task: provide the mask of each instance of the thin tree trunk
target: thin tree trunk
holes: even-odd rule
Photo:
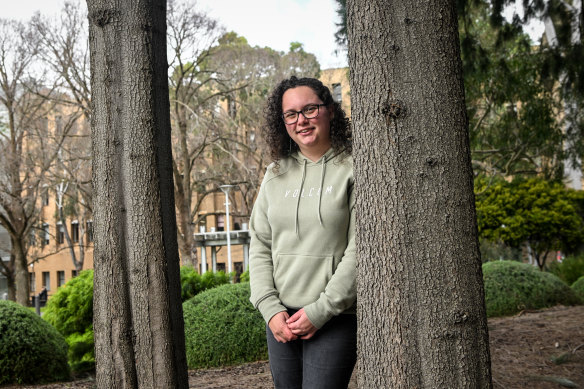
[[[15,259],[13,254],[11,254],[10,258],[10,262],[8,271],[6,272],[7,286],[8,291],[7,292],[7,296],[8,300],[12,301],[16,301],[16,285],[14,275],[15,277],[14,269],[15,263]]]
[[[165,23],[166,2],[162,0],[135,2],[121,2],[110,0],[88,0],[90,35],[92,101],[94,105],[92,123],[95,242],[94,320],[96,352],[96,380],[98,388],[188,388],[183,325],[172,176]]]
[[[29,276],[25,244],[19,239],[11,239],[12,251],[15,257],[15,270],[16,296],[16,302],[24,306],[29,306]]]
[[[347,6],[356,192],[358,272],[357,280],[359,388],[491,388],[491,378],[486,315],[474,204],[473,183],[459,46],[455,1],[370,0],[348,0]]]

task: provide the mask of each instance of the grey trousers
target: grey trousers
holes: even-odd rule
[[[266,331],[270,366],[274,383],[276,389],[340,389],[347,388],[356,362],[356,332],[357,328],[356,315],[352,314],[342,314],[333,318],[317,331],[311,339],[305,340],[299,339],[285,343],[277,342],[268,326]],[[290,317],[296,310],[289,310]]]

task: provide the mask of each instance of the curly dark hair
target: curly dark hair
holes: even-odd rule
[[[267,104],[264,110],[265,123],[263,129],[263,133],[265,140],[269,147],[272,160],[277,163],[280,159],[284,158],[299,150],[298,146],[288,135],[282,116],[282,98],[285,92],[289,89],[301,86],[309,86],[327,107],[332,106],[334,114],[330,124],[330,129],[331,145],[335,151],[339,152],[344,151],[351,155],[352,149],[352,135],[350,127],[350,123],[339,103],[333,100],[330,90],[320,81],[314,78],[299,78],[293,76],[288,79],[281,81],[272,92],[267,101]]]

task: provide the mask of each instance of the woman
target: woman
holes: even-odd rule
[[[281,82],[270,95],[265,112],[267,124],[265,130],[274,163],[268,166],[251,216],[250,229],[251,235],[250,260],[251,301],[267,322],[267,336],[270,365],[276,388],[347,388],[356,359],[355,267],[353,171],[351,153],[351,137],[348,120],[339,104],[333,101],[330,91],[318,79],[292,77]]]

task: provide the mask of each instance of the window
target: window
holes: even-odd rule
[[[71,239],[73,243],[78,243],[79,241],[79,224],[77,220],[75,220],[71,222]]]
[[[49,205],[49,197],[48,188],[46,187],[44,187],[41,194],[41,202],[43,207]]]
[[[341,103],[342,101],[342,88],[340,83],[334,83],[336,84],[332,84],[333,92],[333,100],[338,103]]]
[[[226,264],[224,263],[217,263],[216,266],[217,271],[221,271],[225,272],[226,268]]]
[[[57,225],[57,232],[56,236],[57,244],[63,244],[64,242],[64,226],[60,221]]]
[[[30,290],[32,293],[36,292],[36,273],[32,272],[31,272],[29,274],[29,280]]]
[[[225,216],[223,215],[217,215],[216,218],[216,231],[224,231],[225,229]]]
[[[49,227],[50,226],[46,223],[42,223],[42,245],[48,245],[50,240]]]
[[[72,270],[71,273],[71,277],[73,278],[78,276],[78,271],[76,270]]]
[[[47,291],[51,290],[50,285],[50,272],[42,272],[42,285]]]
[[[92,242],[93,242],[93,220],[92,222],[91,220],[86,222],[86,243],[88,244]]]
[[[65,283],[65,272],[63,271],[57,271],[57,287],[60,287],[64,285]]]

